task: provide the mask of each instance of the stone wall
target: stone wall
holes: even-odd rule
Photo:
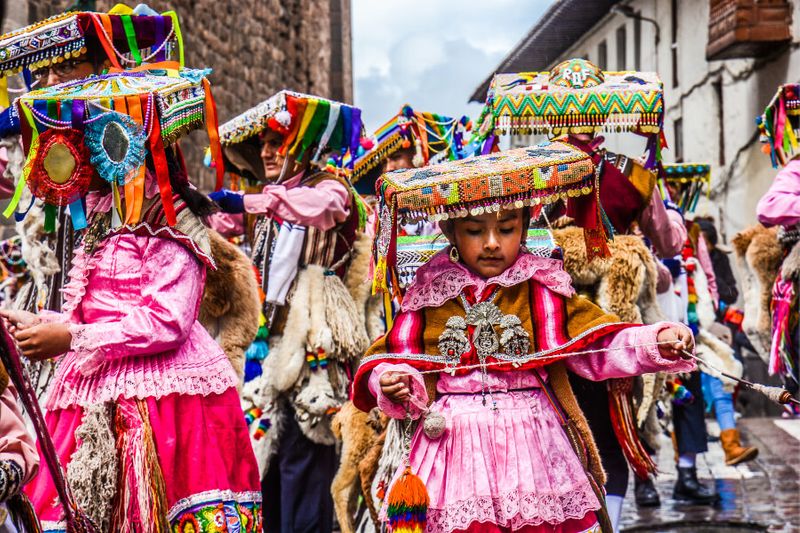
[[[282,89],[286,88],[352,102],[352,77],[350,31],[350,0],[236,0],[225,2],[209,0],[152,0],[149,5],[159,11],[174,10],[178,13],[184,38],[186,65],[194,67],[210,67],[214,69],[211,80],[221,123]],[[207,143],[205,134],[196,132],[182,144],[194,181],[204,188],[211,188],[212,173],[201,165],[202,149]],[[73,0],[29,0],[29,20],[36,21],[64,10]],[[98,0],[95,7],[100,11],[110,9],[117,1]]]

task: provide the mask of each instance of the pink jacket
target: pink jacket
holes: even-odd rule
[[[681,216],[676,211],[666,209],[658,188],[654,188],[651,201],[641,214],[638,223],[642,232],[651,242],[658,256],[662,258],[671,258],[680,254],[688,235]]]
[[[759,201],[756,209],[758,220],[763,224],[767,226],[781,225],[786,226],[792,226],[800,223],[800,159],[792,159],[778,173],[768,191]]]
[[[708,280],[708,287],[715,305],[715,308],[719,306],[719,295],[715,276],[712,263],[705,239],[701,233],[698,238],[698,244],[696,252],[696,256]]]
[[[350,194],[345,186],[334,180],[325,180],[313,187],[301,185],[302,174],[298,174],[282,184],[270,184],[265,186],[261,194],[247,194],[244,198],[244,205],[246,212],[254,214],[267,214],[288,222],[327,231],[348,219],[350,207]]]
[[[28,432],[17,404],[17,396],[13,385],[9,384],[0,397],[0,461],[13,461],[21,470],[22,475],[21,480],[22,485],[27,483],[38,473],[39,457],[33,439]]]
[[[149,236],[117,235],[101,241],[92,256],[87,256],[82,247],[77,249],[70,274],[70,280],[63,289],[65,296],[64,312],[44,319],[68,322],[72,336],[71,351],[62,356],[46,406],[48,410],[87,405],[123,398],[159,398],[173,393],[206,395],[220,393],[237,384],[237,377],[225,354],[197,320],[205,277],[204,266],[188,249],[174,240]]]

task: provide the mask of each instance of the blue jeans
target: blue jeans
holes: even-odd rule
[[[705,399],[709,407],[713,407],[717,421],[721,430],[731,429],[735,429],[735,424],[733,398],[732,394],[725,391],[721,380],[705,373],[701,373],[702,385]]]

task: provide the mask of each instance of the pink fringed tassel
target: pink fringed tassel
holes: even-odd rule
[[[789,319],[791,310],[791,305],[794,295],[793,283],[784,279],[779,273],[773,288],[773,317],[772,338],[768,368],[769,375],[782,374],[787,372],[791,363],[787,361],[786,344],[788,340]]]

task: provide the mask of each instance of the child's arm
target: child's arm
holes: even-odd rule
[[[693,362],[681,358],[671,345],[659,345],[655,343],[675,340],[681,342],[677,335],[682,333],[690,339],[692,335],[684,325],[664,322],[648,326],[630,327],[601,338],[586,347],[586,350],[605,350],[597,353],[574,356],[566,359],[567,368],[587,379],[598,381],[613,378],[627,377],[660,371],[677,372],[691,371],[695,366]],[[687,348],[690,353],[694,351],[693,340]]]
[[[130,356],[152,355],[175,349],[184,343],[195,323],[204,281],[202,264],[182,245],[169,239],[123,236],[122,239],[135,239],[134,245],[139,249],[140,256],[134,259],[127,255],[120,257],[117,261],[141,261],[141,301],[139,305],[128,306],[126,314],[119,320],[68,325],[72,338],[70,348],[78,355],[78,366],[83,373],[89,374],[106,360]]]
[[[27,431],[21,414],[17,406],[16,393],[10,383],[0,397],[0,473],[0,503],[18,493],[22,486],[31,480],[37,474],[39,463],[39,457],[33,440]]]
[[[406,417],[406,409],[413,419],[420,417],[428,402],[428,396],[423,377],[418,371],[408,364],[400,364],[380,363],[372,370],[368,384],[370,392],[375,396],[379,408],[390,417],[401,419]],[[408,401],[393,401],[403,398]]]

